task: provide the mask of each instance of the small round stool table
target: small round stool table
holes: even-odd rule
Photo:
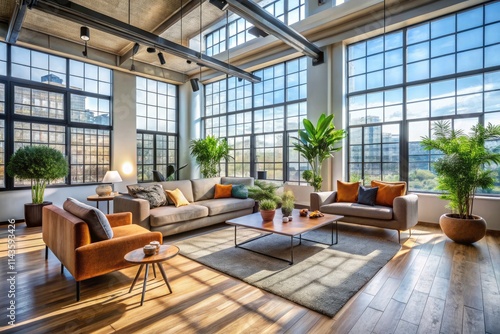
[[[146,266],[145,273],[142,292],[141,302],[141,306],[143,305],[147,282],[149,270],[149,264],[153,265],[153,270],[156,263],[168,288],[170,293],[172,292],[167,276],[161,263],[166,260],[175,257],[179,252],[179,247],[172,245],[161,245],[159,250],[155,255],[146,256],[143,251],[143,248],[139,248],[132,251],[126,254],[124,258],[127,262],[140,265],[139,269],[130,288],[129,293],[132,291],[143,268],[145,264]],[[156,278],[156,272],[155,275]]]

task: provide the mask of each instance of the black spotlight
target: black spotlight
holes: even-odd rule
[[[228,5],[227,1],[223,0],[210,0],[209,2],[221,10],[223,10],[223,11],[227,9]]]
[[[166,63],[166,62],[164,57],[162,53],[160,52],[158,52],[158,58],[162,66],[163,65]]]
[[[140,47],[141,46],[137,43],[135,43],[132,50],[133,50],[133,55],[137,54],[138,51]]]
[[[199,90],[199,79],[197,78],[193,78],[195,79],[190,79],[190,81],[192,88],[193,92],[195,92]]]
[[[80,38],[85,41],[89,41],[90,39],[90,31],[88,27],[84,26],[82,26],[80,30]]]
[[[156,51],[157,50],[153,47],[148,47],[147,50],[148,53],[155,53]]]
[[[254,26],[249,29],[248,28],[248,33],[256,37],[264,37],[268,36],[268,33],[267,33],[261,29],[255,26]]]
[[[190,60],[186,60],[187,64],[191,64],[193,62]]]

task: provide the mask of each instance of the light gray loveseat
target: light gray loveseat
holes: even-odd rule
[[[410,230],[411,237],[411,228],[417,224],[418,220],[418,197],[414,194],[409,194],[402,196],[396,197],[393,202],[393,207],[382,206],[378,205],[373,206],[355,203],[337,202],[337,191],[332,192],[314,192],[310,194],[310,206],[311,210],[319,210],[324,213],[340,215],[345,217],[339,221],[351,223],[378,227],[397,230],[398,232],[398,242],[400,242],[400,232],[406,230]]]
[[[149,201],[126,195],[114,197],[114,212],[132,212],[133,222],[152,231],[159,231],[165,236],[183,232],[223,222],[227,220],[249,214],[253,212],[255,204],[254,199],[224,198],[214,199],[215,189],[215,184],[243,184],[247,186],[254,186],[254,179],[250,177],[239,178],[228,177],[218,177],[214,178],[186,180],[146,183],[141,183],[140,186],[144,187],[155,184],[161,184],[164,190],[173,190],[179,188],[190,204],[186,206],[175,207],[169,199],[169,205],[157,207],[150,209]]]

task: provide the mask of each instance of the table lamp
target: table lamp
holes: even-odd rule
[[[118,171],[107,171],[102,181],[102,183],[111,183],[122,182],[122,180]],[[100,196],[110,196],[113,190],[112,186],[108,184],[104,184],[102,185],[97,186],[96,190],[96,194]]]

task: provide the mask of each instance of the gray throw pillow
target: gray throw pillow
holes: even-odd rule
[[[378,190],[378,187],[367,188],[363,186],[359,186],[358,197],[358,204],[363,204],[367,205],[374,206]]]
[[[231,196],[235,198],[245,199],[248,198],[248,191],[247,187],[243,184],[233,184],[232,187],[231,192]]]
[[[63,208],[70,213],[86,222],[89,227],[90,232],[94,240],[98,241],[112,239],[113,237],[113,231],[107,218],[99,209],[83,203],[73,198],[69,197],[63,204]]]
[[[167,204],[167,199],[165,193],[161,184],[156,184],[151,186],[146,187],[136,186],[132,187],[128,187],[129,194],[130,194],[134,197],[144,199],[148,201],[151,209],[157,207]]]

